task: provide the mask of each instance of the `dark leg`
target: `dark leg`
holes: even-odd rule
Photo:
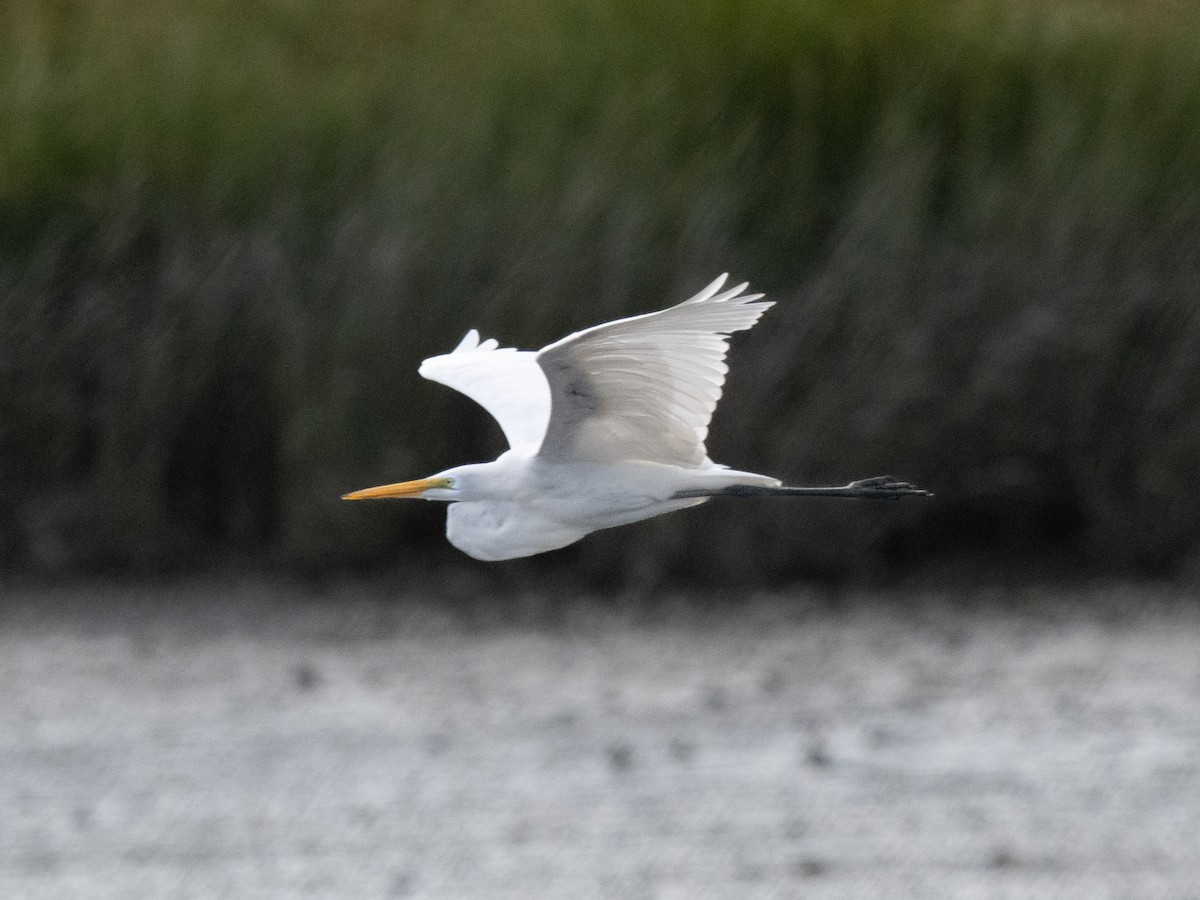
[[[932,497],[931,493],[890,476],[880,476],[855,481],[843,486],[829,487],[774,487],[751,485],[737,485],[716,489],[691,489],[678,492],[673,497],[679,499],[713,496],[751,497],[760,496],[800,496],[881,499],[898,499],[905,496],[919,496]]]

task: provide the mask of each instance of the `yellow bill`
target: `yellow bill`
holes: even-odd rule
[[[424,491],[435,488],[448,488],[453,484],[450,478],[426,478],[363,489],[342,495],[341,500],[359,500],[419,497]]]

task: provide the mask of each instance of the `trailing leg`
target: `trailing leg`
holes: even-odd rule
[[[854,481],[844,486],[816,487],[805,487],[753,485],[734,485],[718,488],[703,488],[682,490],[673,495],[674,499],[721,496],[744,497],[771,496],[792,496],[831,497],[861,499],[897,499],[907,496],[933,497],[932,493],[890,476],[879,476]]]

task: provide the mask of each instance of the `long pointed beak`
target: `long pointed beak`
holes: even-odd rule
[[[419,497],[424,491],[434,488],[445,488],[451,485],[450,479],[444,478],[427,478],[373,487],[356,491],[342,495],[341,500],[358,500]]]

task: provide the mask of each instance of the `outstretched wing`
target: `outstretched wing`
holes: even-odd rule
[[[478,331],[471,329],[452,353],[427,358],[419,368],[419,375],[459,391],[484,407],[498,422],[512,448],[535,453],[542,442],[550,416],[551,403],[550,388],[533,352],[499,347],[494,338],[481,342]]]
[[[550,413],[539,455],[550,459],[600,462],[633,459],[687,466],[700,466],[708,462],[705,445],[710,419],[723,390],[729,334],[752,327],[772,302],[758,302],[761,294],[744,295],[745,283],[718,294],[727,276],[723,275],[698,294],[683,303],[663,311],[622,319],[581,331],[548,346],[535,355],[549,385]]]

